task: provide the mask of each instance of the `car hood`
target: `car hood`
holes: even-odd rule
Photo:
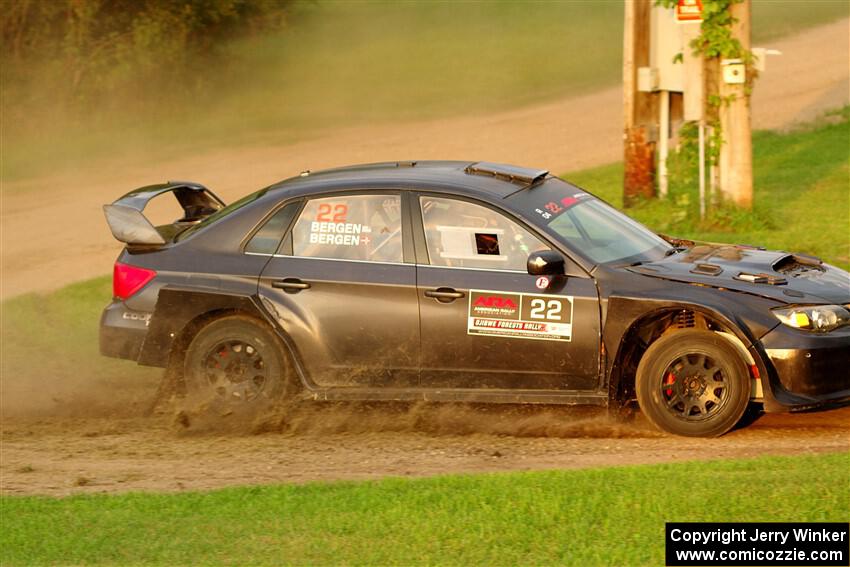
[[[850,273],[825,263],[812,256],[759,249],[745,246],[699,244],[660,260],[626,268],[633,272],[674,281],[704,285],[754,294],[787,303],[815,303],[850,304]]]

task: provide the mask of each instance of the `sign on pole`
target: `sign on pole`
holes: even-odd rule
[[[678,2],[675,10],[676,20],[679,23],[694,23],[701,22],[702,20],[703,7],[702,0],[678,0]]]

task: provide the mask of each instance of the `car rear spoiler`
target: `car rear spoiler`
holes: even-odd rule
[[[151,199],[171,191],[184,211],[184,216],[171,225],[190,224],[197,222],[221,209],[225,206],[224,202],[203,185],[194,182],[170,181],[166,183],[141,187],[126,194],[112,203],[103,207],[107,222],[113,235],[116,239],[129,245],[150,246],[164,245],[166,241],[161,232],[154,227],[142,212]]]

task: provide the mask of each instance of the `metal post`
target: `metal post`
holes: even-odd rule
[[[698,149],[699,187],[699,197],[700,219],[704,219],[705,215],[705,134],[704,132],[705,128],[704,121],[700,119],[698,129]]]
[[[718,202],[718,193],[717,184],[718,170],[716,157],[712,161],[709,168],[709,173],[708,202],[713,208]],[[708,126],[709,147],[713,155],[717,155],[715,146],[714,127]]]
[[[659,194],[662,199],[667,198],[668,188],[668,180],[666,160],[668,156],[669,116],[669,91],[663,90],[660,94],[660,112],[659,143],[658,171],[659,189]]]

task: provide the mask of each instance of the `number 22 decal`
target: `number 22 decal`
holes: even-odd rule
[[[324,222],[345,223],[347,215],[348,209],[347,205],[342,204],[332,205],[327,203],[319,204],[318,213],[316,219],[317,221]],[[334,214],[331,216],[332,211]]]
[[[559,320],[562,309],[562,303],[558,300],[531,299],[531,303],[530,318],[535,319],[544,319]]]

